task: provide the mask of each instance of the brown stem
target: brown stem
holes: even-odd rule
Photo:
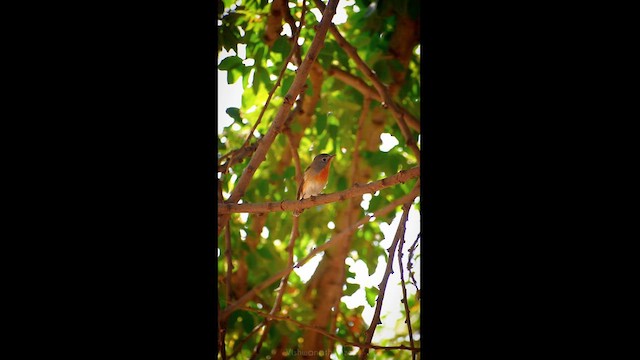
[[[410,207],[413,201],[413,199],[404,203],[402,216],[399,223],[395,236],[391,245],[388,250],[389,254],[387,265],[383,278],[379,286],[379,293],[376,302],[376,307],[372,321],[366,335],[366,342],[367,344],[371,343],[375,330],[378,324],[381,324],[380,318],[380,314],[387,284],[391,273],[395,251],[395,250],[402,235],[405,231],[405,225]],[[360,359],[366,359],[369,350],[366,348],[360,352]]]
[[[235,187],[227,201],[229,203],[235,203],[241,199],[254,174],[266,157],[267,152],[276,137],[282,130],[282,126],[287,117],[296,98],[302,90],[312,65],[319,53],[324,42],[328,28],[331,24],[331,21],[336,12],[336,8],[339,0],[330,0],[324,11],[323,16],[305,59],[300,66],[289,90],[285,97],[284,101],[267,132],[260,143],[238,180]],[[228,214],[219,215],[218,224],[218,235],[221,232],[229,218]]]
[[[241,147],[230,152],[230,153],[226,156],[230,158],[224,163],[218,166],[217,171],[223,173],[223,174],[228,172],[228,169],[236,164],[240,163],[247,157],[251,156],[255,151],[261,139],[257,139],[256,142],[250,145],[245,144]],[[248,139],[252,136],[253,132],[252,130]],[[220,161],[223,159],[222,157],[218,160]]]
[[[407,269],[409,273],[413,284],[416,289],[418,297],[419,297],[419,289],[417,285],[417,281],[415,280],[414,273],[411,271],[413,267],[412,258],[413,260],[413,253],[416,249],[418,245],[418,241],[420,238],[421,234],[419,233],[416,238],[416,239],[409,249],[407,267]]]
[[[404,305],[406,318],[405,322],[407,324],[410,342],[411,347],[414,347],[414,343],[413,334],[410,317],[410,309],[408,304],[408,300],[404,276],[404,268],[402,263],[402,259],[403,255],[402,252],[405,241],[405,232],[403,228],[403,230],[397,251],[398,255],[398,261],[400,273],[400,280],[403,295],[403,299],[401,300]],[[415,352],[412,352],[412,360],[415,360],[416,354]]]
[[[312,250],[307,256],[296,264],[282,270],[265,280],[260,284],[254,287],[233,303],[227,306],[223,312],[225,318],[238,307],[243,305],[257,293],[261,291],[286,274],[303,265],[319,253],[343,240],[354,232],[362,225],[368,222],[373,218],[383,216],[394,210],[398,206],[407,202],[412,202],[419,195],[420,191],[418,183],[410,193],[400,198],[395,200],[389,204],[371,214],[364,217],[352,225],[348,228],[337,234],[330,240]]]
[[[243,213],[258,213],[299,210],[335,202],[341,201],[367,193],[373,193],[377,191],[397,184],[419,176],[420,170],[420,166],[406,170],[402,170],[398,173],[390,177],[363,185],[356,185],[346,190],[329,194],[321,195],[302,200],[296,201],[292,200],[279,202],[261,203],[245,203],[241,204],[221,203],[218,204],[218,214]]]

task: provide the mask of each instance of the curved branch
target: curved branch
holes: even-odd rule
[[[383,98],[380,95],[375,88],[371,87],[360,78],[350,73],[336,67],[332,67],[328,70],[328,74],[359,91],[363,96],[372,98],[372,99],[380,102],[384,102]],[[394,103],[399,111],[401,111],[408,126],[417,131],[420,132],[420,121],[416,118],[399,104],[395,101]]]
[[[367,344],[371,342],[376,328],[378,324],[381,324],[380,318],[380,314],[387,284],[392,270],[394,255],[400,238],[404,236],[405,230],[405,226],[409,211],[413,200],[405,202],[403,209],[403,213],[401,218],[393,241],[388,250],[389,254],[386,269],[379,287],[379,293],[376,302],[376,307],[372,321],[369,328],[366,333],[366,342]],[[364,348],[360,355],[360,359],[367,359],[368,349]]]
[[[226,317],[237,308],[247,302],[256,294],[261,291],[286,274],[303,265],[319,253],[343,240],[357,230],[359,227],[368,222],[373,218],[383,216],[394,210],[398,206],[407,202],[411,202],[420,194],[419,181],[410,193],[400,198],[395,200],[384,207],[364,217],[352,225],[348,228],[337,234],[330,240],[312,250],[306,257],[293,266],[288,267],[271,276],[258,285],[254,287],[233,303],[228,305],[224,310],[222,315]]]
[[[312,65],[316,59],[322,47],[329,27],[332,19],[336,12],[337,5],[339,0],[330,0],[326,7],[314,38],[304,60],[298,69],[293,82],[289,90],[284,99],[283,103],[268,130],[238,180],[233,191],[227,201],[230,203],[235,203],[241,199],[254,174],[266,157],[267,152],[277,135],[282,131],[282,127],[293,105],[293,103],[302,90]],[[218,223],[218,235],[221,232],[229,218],[228,214],[219,216]]]
[[[240,204],[218,203],[218,214],[243,213],[259,213],[281,211],[289,211],[305,209],[316,206],[341,201],[367,193],[373,193],[377,191],[397,184],[419,176],[420,170],[419,166],[407,170],[403,170],[394,175],[384,179],[363,185],[356,185],[346,190],[325,195],[321,195],[298,201],[292,200],[279,202],[263,203],[246,203]]]
[[[414,347],[413,331],[411,326],[410,309],[408,304],[408,300],[404,274],[404,268],[402,262],[403,252],[403,246],[405,242],[405,231],[403,231],[398,247],[398,262],[400,274],[400,280],[403,297],[402,301],[404,305],[405,313],[406,318],[405,321],[407,325],[410,343],[411,347]],[[416,360],[416,353],[412,351],[412,360]]]
[[[411,281],[412,279],[412,283],[416,289],[417,293],[417,300],[419,300],[419,294],[420,290],[418,287],[417,282],[415,279],[413,270],[412,272],[413,264],[412,260],[413,258],[413,253],[416,249],[418,245],[418,241],[420,238],[421,234],[419,233],[416,238],[416,239],[409,249],[408,256],[407,269],[410,275]]]

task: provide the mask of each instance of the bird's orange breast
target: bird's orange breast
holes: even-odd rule
[[[313,181],[320,182],[324,183],[327,182],[329,171],[329,164],[327,164],[313,179]]]

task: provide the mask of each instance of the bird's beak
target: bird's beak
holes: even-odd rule
[[[330,159],[332,159],[337,155],[334,154],[332,155],[330,155]]]

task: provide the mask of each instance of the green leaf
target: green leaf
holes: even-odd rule
[[[338,126],[331,124],[333,125],[329,125],[328,130],[328,132],[331,138],[336,138],[339,130]]]
[[[295,133],[300,133],[302,130],[302,126],[297,122],[293,122],[290,126],[291,130]]]
[[[242,310],[236,310],[230,315],[227,323],[227,327],[231,329],[235,327],[237,323],[241,322],[241,325],[245,332],[250,332],[255,326],[255,320],[250,312]]]
[[[355,273],[350,271],[350,270],[347,269],[346,272],[346,279],[353,278],[351,279],[355,279],[356,275]]]
[[[236,107],[230,107],[226,109],[226,113],[236,121],[240,123],[242,122],[242,119],[240,115],[240,109]]]
[[[348,296],[350,296],[354,294],[360,287],[360,285],[358,284],[354,284],[346,283],[346,290],[343,291],[343,295]]]
[[[243,61],[240,57],[236,56],[230,56],[222,60],[218,67],[219,70],[223,70],[227,71],[241,65]]]
[[[337,191],[342,191],[347,189],[348,187],[347,180],[345,176],[340,176],[338,179],[336,192]]]
[[[325,133],[324,135],[320,137],[320,140],[318,144],[317,145],[317,149],[326,149],[329,138],[328,134]]]
[[[366,299],[368,303],[371,307],[375,306],[375,304],[376,298],[379,292],[380,291],[376,288],[372,287],[366,287],[365,290]]]
[[[259,72],[260,79],[260,83],[264,86],[264,88],[267,92],[270,91],[274,84],[274,83],[270,78],[270,76],[268,70],[264,68],[261,68],[264,70]]]
[[[286,95],[294,80],[294,76],[288,75],[285,74],[281,82],[280,91],[281,96],[285,96]]]
[[[272,51],[275,52],[282,54],[285,56],[287,56],[291,50],[291,46],[289,42],[284,36],[280,36],[274,43],[272,47]]]
[[[316,117],[316,126],[317,134],[321,134],[325,129],[327,124],[327,115],[325,114],[317,114]]]
[[[239,78],[242,77],[243,73],[239,66],[234,68],[227,71],[227,82],[228,84],[232,84],[236,83]],[[244,64],[240,66],[244,67]]]
[[[267,45],[263,43],[259,43],[255,45],[251,54],[255,61],[255,66],[258,67],[262,65],[262,61],[264,56],[268,50]]]
[[[328,52],[326,48],[321,50],[321,51],[318,55],[318,61],[323,68],[323,69],[328,70],[331,65],[332,65],[333,57],[333,53],[329,51]]]
[[[295,175],[295,168],[292,164],[292,166],[287,167],[283,175],[283,178],[286,179],[293,179]]]
[[[376,270],[376,267],[372,261],[370,266],[370,264],[367,264],[368,271],[368,275],[372,277]],[[371,245],[369,245],[369,248],[373,250],[369,252],[371,253],[376,261],[378,257],[375,249],[380,249],[379,247],[375,247]]]
[[[256,187],[258,191],[258,192],[261,196],[265,196],[269,193],[268,188],[268,182],[266,179],[256,180]]]
[[[262,260],[267,259],[271,260],[275,258],[274,257],[270,250],[267,246],[262,246],[257,248],[257,251]]]

